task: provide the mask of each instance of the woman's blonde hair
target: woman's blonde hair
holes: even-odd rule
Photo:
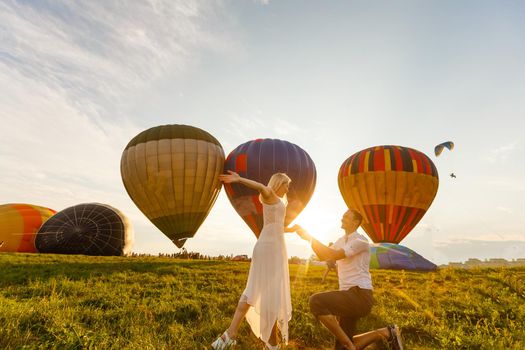
[[[289,176],[284,173],[276,173],[271,176],[271,177],[266,187],[270,187],[274,192],[277,191],[280,186],[285,183],[291,183],[292,180],[291,180]],[[286,204],[287,200],[287,199],[286,195],[283,198],[283,200]],[[262,195],[259,195],[259,199],[262,203]]]

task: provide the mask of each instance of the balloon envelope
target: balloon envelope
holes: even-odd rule
[[[164,125],[151,128],[140,133],[130,141],[123,152],[121,160],[121,174],[124,185],[130,197],[145,216],[175,244],[181,249],[187,239],[193,236],[207,216],[219,193],[221,186],[218,176],[223,171],[224,159],[224,152],[219,142],[211,135],[205,131],[195,127],[184,125]]]
[[[257,139],[240,145],[229,154],[226,160],[224,169],[236,172],[241,176],[266,185],[272,175],[278,172],[286,173],[292,180],[287,196],[288,204],[286,211],[285,225],[289,225],[304,208],[312,196],[316,182],[316,169],[314,163],[306,151],[294,144],[287,141],[275,139]],[[232,205],[258,238],[263,226],[263,220],[262,205],[259,200],[259,192],[240,184],[225,184],[226,193]]]
[[[37,252],[35,245],[35,236],[37,231],[46,220],[56,213],[54,210],[36,205],[26,204],[5,204],[0,206],[0,242],[3,242],[0,247],[0,252],[24,252],[33,253]]]
[[[105,204],[95,203],[88,203],[72,206],[57,213],[45,222],[39,230],[36,236],[35,245],[39,252],[44,253],[97,255],[104,256],[117,256],[130,254],[133,238],[133,233],[128,220],[124,214],[117,209]]]
[[[414,149],[398,146],[376,146],[357,152],[344,161],[339,170],[338,182],[340,191],[348,207],[361,213],[363,217],[362,227],[374,242],[384,242],[399,243],[416,225],[424,215],[431,204],[437,192],[439,182],[437,169],[430,159],[424,154]]]
[[[401,245],[389,243],[381,243],[377,244],[373,244],[370,249],[371,255],[370,268],[377,269],[409,270],[424,271],[433,271],[437,269],[436,265],[407,247]]]
[[[439,156],[445,148],[452,150],[454,147],[454,143],[451,141],[446,141],[448,142],[444,142],[435,146],[434,151],[436,156]]]

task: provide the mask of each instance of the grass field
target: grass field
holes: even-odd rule
[[[245,283],[249,263],[243,262],[183,260],[153,257],[137,258],[12,254],[2,253],[0,257],[0,348],[23,349],[209,349],[210,342],[227,327]],[[359,322],[362,331],[394,323],[400,326],[408,349],[525,349],[525,268],[509,269],[479,269],[473,270],[443,269],[433,273],[417,273],[397,271],[373,271],[376,303],[371,315]],[[290,327],[290,342],[285,349],[331,349],[334,340],[308,312],[308,297],[315,292],[337,288],[337,282],[333,273],[324,285],[320,282],[324,267],[291,265],[290,269],[294,312]],[[261,343],[252,335],[244,321],[237,349],[262,349]]]

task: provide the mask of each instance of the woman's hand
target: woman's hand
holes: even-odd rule
[[[235,172],[228,170],[228,173],[230,174],[220,174],[218,178],[221,181],[224,183],[234,183],[239,182],[241,178],[239,174]]]
[[[299,228],[297,231],[296,231],[299,236],[300,237],[305,240],[309,241],[310,243],[312,240],[312,238],[310,234],[304,229],[300,226],[298,224]]]
[[[286,227],[284,228],[284,232],[289,233],[293,232],[297,232],[300,229],[302,229],[300,225],[299,225],[296,224],[291,227]]]

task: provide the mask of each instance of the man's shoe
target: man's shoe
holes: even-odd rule
[[[236,345],[236,341],[230,338],[230,337],[226,330],[222,335],[215,340],[211,345],[212,348],[216,350],[223,350],[230,349],[234,346]]]
[[[395,325],[391,325],[387,326],[388,329],[390,333],[389,342],[395,350],[404,350],[404,348],[402,340],[400,331],[397,325],[393,324]]]

